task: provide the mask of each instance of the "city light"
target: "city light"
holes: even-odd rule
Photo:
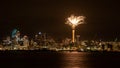
[[[71,15],[71,16],[67,18],[67,20],[66,24],[70,25],[72,28],[72,41],[74,44],[75,40],[75,27],[80,24],[83,24],[84,22],[85,17],[83,16],[77,16]]]

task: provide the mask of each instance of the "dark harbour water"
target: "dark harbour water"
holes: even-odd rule
[[[23,68],[27,68],[31,67],[36,68],[120,68],[120,53],[118,52],[57,52],[41,51],[0,51],[0,64],[2,67]]]

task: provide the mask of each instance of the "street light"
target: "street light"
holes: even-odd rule
[[[66,24],[70,25],[72,28],[72,43],[76,42],[75,41],[75,27],[80,24],[83,24],[84,22],[85,17],[83,16],[77,16],[71,15],[71,16],[67,18],[67,20]]]

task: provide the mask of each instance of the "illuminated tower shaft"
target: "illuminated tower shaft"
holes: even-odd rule
[[[72,41],[74,44],[75,40],[75,29],[72,29]]]
[[[72,42],[75,43],[75,25],[72,25]]]

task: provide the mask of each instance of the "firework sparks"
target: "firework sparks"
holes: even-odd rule
[[[72,15],[66,19],[68,20],[66,24],[68,24],[72,26],[75,25],[73,26],[77,26],[79,24],[83,24],[84,22],[84,18],[86,17],[82,16],[77,16]]]

